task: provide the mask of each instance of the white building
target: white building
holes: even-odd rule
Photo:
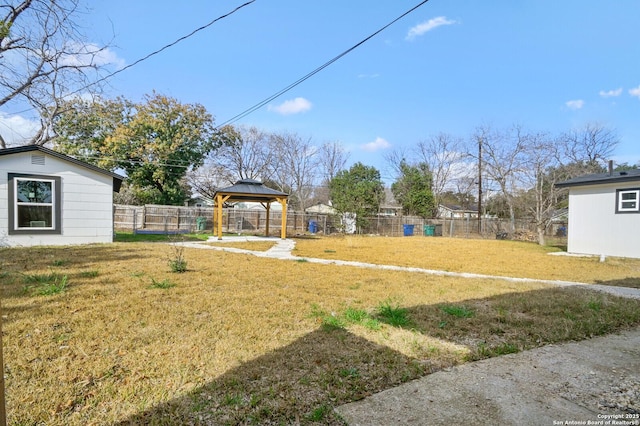
[[[438,207],[438,217],[448,219],[466,219],[477,218],[478,214],[477,210],[473,210],[465,209],[461,206],[449,204],[440,204]]]
[[[586,175],[562,182],[555,186],[569,188],[568,237],[568,252],[572,253],[636,258],[640,258],[640,169],[628,171]]]
[[[0,246],[17,246],[58,245],[113,242],[113,191],[118,192],[124,177],[41,146],[31,145],[0,150]]]

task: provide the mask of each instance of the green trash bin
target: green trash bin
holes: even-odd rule
[[[434,236],[435,234],[435,225],[424,225],[423,229],[425,237],[426,236]]]
[[[197,227],[197,231],[205,231],[206,229],[206,218],[204,217],[197,217],[196,222]]]

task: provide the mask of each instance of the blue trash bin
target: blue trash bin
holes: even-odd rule
[[[414,231],[414,225],[412,224],[405,224],[403,225],[404,231],[404,236],[412,236]]]
[[[318,229],[317,222],[312,220],[310,221],[309,222],[309,231],[314,234],[316,233]]]

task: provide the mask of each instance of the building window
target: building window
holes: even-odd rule
[[[61,234],[60,199],[60,177],[19,174],[9,174],[8,178],[9,186],[9,234]]]
[[[617,202],[616,207],[616,213],[636,213],[640,212],[640,189],[621,189],[616,191],[616,198]]]

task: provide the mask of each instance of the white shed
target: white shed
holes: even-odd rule
[[[113,191],[118,192],[124,178],[119,175],[54,151],[40,146],[31,145],[0,150],[0,246],[17,246],[58,245],[113,242]]]
[[[568,252],[572,253],[636,258],[640,258],[640,170],[636,169],[627,171],[585,175],[559,183],[555,186],[569,188],[568,234]]]

